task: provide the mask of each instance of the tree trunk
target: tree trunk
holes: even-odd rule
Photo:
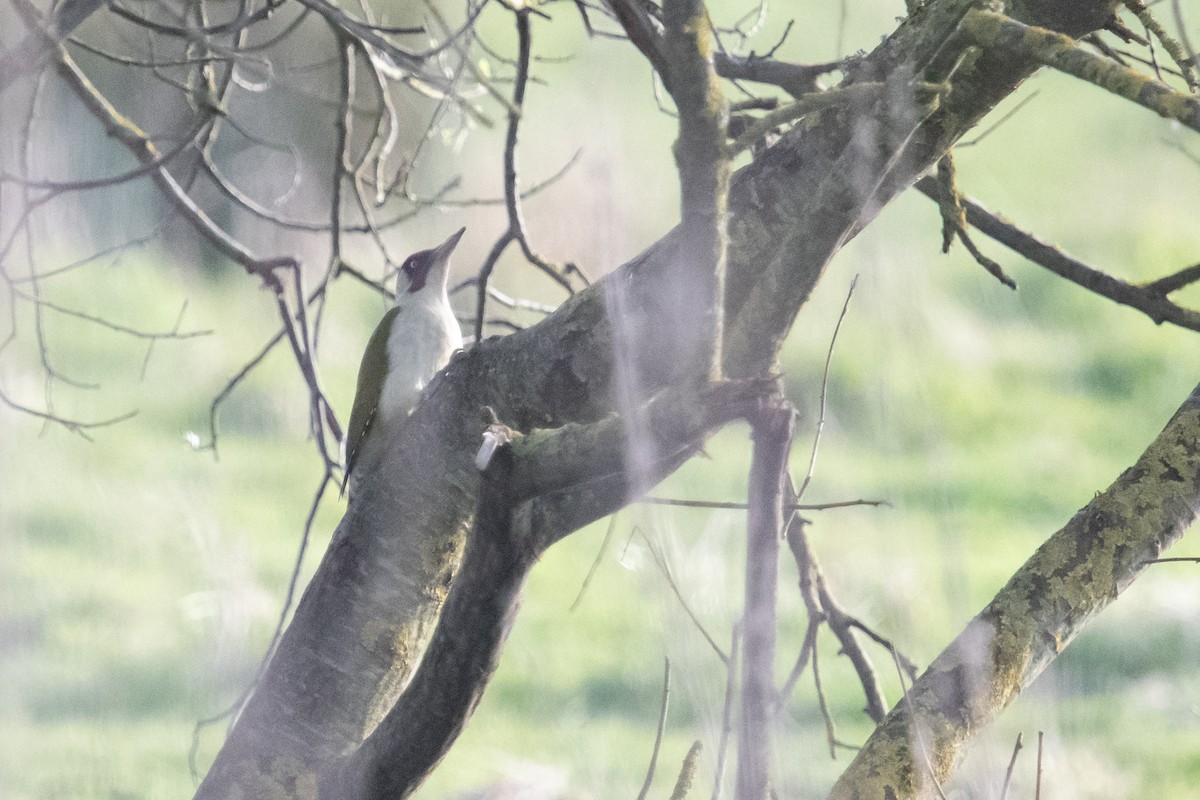
[[[596,420],[615,410],[625,411],[683,378],[678,365],[696,364],[708,343],[685,303],[693,277],[680,253],[688,250],[677,229],[530,329],[482,343],[455,359],[431,386],[407,423],[394,429],[373,462],[359,465],[363,479],[262,680],[197,793],[197,797],[314,797],[322,768],[357,747],[393,705],[412,673],[461,557],[480,482],[471,460],[480,440],[482,406],[491,406],[503,422],[522,431]],[[872,53],[850,69],[852,82],[886,82],[882,100],[822,111],[788,133],[734,177],[729,199],[729,243],[725,299],[724,375],[735,379],[770,373],[781,343],[833,255],[891,199],[910,185],[1038,66],[1006,54],[971,51],[955,27],[974,0],[929,0]],[[1054,20],[1039,15],[1044,3],[1011,2],[1005,9],[1018,19],[1078,35],[1103,25],[1114,5],[1106,0],[1054,3]],[[953,88],[934,110],[914,102],[913,78],[927,82],[949,81]]]

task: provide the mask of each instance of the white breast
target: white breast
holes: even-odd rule
[[[454,351],[462,347],[462,337],[458,322],[454,317],[445,291],[426,299],[423,292],[414,297],[414,302],[402,308],[395,318],[388,338],[389,368],[380,399],[379,413],[386,419],[406,415],[415,407],[421,391],[447,362]]]

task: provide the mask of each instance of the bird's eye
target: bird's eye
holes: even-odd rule
[[[433,263],[432,251],[422,251],[411,256],[403,263],[402,268],[409,281],[408,292],[413,293],[419,292],[424,288],[428,273]]]

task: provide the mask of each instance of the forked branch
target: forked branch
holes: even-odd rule
[[[342,762],[326,772],[321,797],[390,798],[404,798],[417,788],[446,752],[470,718],[497,665],[529,571],[551,543],[623,506],[636,480],[659,481],[697,450],[707,436],[729,421],[751,414],[764,392],[775,391],[775,381],[747,381],[667,390],[655,398],[643,414],[662,423],[653,427],[658,458],[650,472],[626,473],[621,456],[627,450],[629,433],[619,418],[519,436],[494,450],[487,461],[464,557],[423,660],[406,690],[368,739]]]
[[[1166,322],[1200,333],[1200,312],[1177,304],[1168,297],[1170,293],[1200,280],[1200,264],[1190,267],[1156,281],[1144,284],[1134,284],[1114,277],[1074,258],[1053,245],[1022,229],[968,197],[961,197],[961,203],[969,224],[991,238],[1005,245],[1034,263],[1100,296],[1141,311],[1158,324]],[[939,203],[943,193],[934,178],[926,176],[914,184],[919,191]]]
[[[536,252],[530,244],[524,220],[517,162],[518,143],[532,56],[532,32],[529,16],[535,11],[530,5],[513,8],[518,40],[518,51],[511,103],[500,97],[508,112],[508,119],[503,160],[504,203],[507,217],[507,227],[494,244],[481,267],[477,280],[476,312],[474,323],[475,341],[482,341],[486,315],[486,305],[489,294],[489,280],[500,258],[509,245],[516,242],[527,261],[558,284],[570,295],[576,290],[570,276],[576,275],[586,283],[586,279],[576,265],[569,263],[563,267],[553,264]]]

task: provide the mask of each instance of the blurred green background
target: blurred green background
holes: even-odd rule
[[[19,337],[0,356],[0,378],[9,397],[41,406],[47,385],[59,414],[94,420],[137,409],[136,417],[83,438],[5,409],[0,419],[0,798],[186,798],[195,786],[186,762],[195,722],[225,708],[248,682],[275,624],[320,470],[306,433],[304,389],[286,351],[275,352],[221,408],[219,460],[188,445],[192,434],[206,442],[209,401],[275,331],[273,299],[230,266],[195,269],[204,256],[180,228],[167,237],[41,284],[45,298],[147,330],[170,329],[186,300],[182,328],[212,335],[153,345],[47,311],[42,324],[53,367],[96,391],[45,380],[29,303],[14,305]],[[1197,338],[1080,291],[978,237],[1021,286],[1014,294],[956,250],[942,257],[937,209],[922,197],[906,194],[842,252],[798,320],[783,361],[788,394],[801,411],[792,465],[800,473],[807,464],[828,340],[853,275],[859,280],[831,365],[826,431],[808,501],[883,498],[890,506],[814,512],[811,535],[837,597],[924,667],[1040,543],[1134,460],[1200,378]],[[663,656],[673,664],[672,708],[653,793],[666,796],[692,740],[705,744],[695,798],[710,793],[724,690],[723,667],[681,609],[646,544],[663,553],[678,587],[710,633],[725,645],[740,602],[742,514],[634,505],[620,513],[594,579],[576,610],[568,610],[605,539],[604,521],[558,545],[535,571],[498,675],[459,744],[418,796],[432,799],[506,790],[567,797],[634,797],[644,777],[659,708]],[[1200,782],[1200,581],[1195,564],[1156,565],[1087,631],[973,748],[950,796],[996,798],[1017,732],[1026,739],[1012,796],[1032,796],[1037,731],[1046,731],[1044,795],[1058,798],[1189,797]],[[1200,252],[1200,142],[1148,113],[1060,76],[1039,74],[982,126],[1031,99],[1013,118],[957,153],[965,191],[1090,263],[1132,280],[1152,279],[1196,261]],[[580,149],[579,161],[561,181],[528,201],[525,215],[538,248],[600,276],[667,231],[678,212],[670,148],[675,123],[656,109],[648,70],[622,43],[585,37],[569,3],[553,5],[554,22],[535,21],[537,54],[574,57],[538,63],[520,150],[528,184],[552,173]],[[820,797],[852,755],[829,758],[811,679],[806,673],[780,722],[776,770],[780,797]],[[837,4],[807,6],[781,54],[811,62],[872,46],[903,10],[896,2],[848,4],[842,29]],[[324,322],[321,357],[326,389],[345,416],[361,349],[383,306],[370,292],[348,285],[334,292]],[[730,429],[656,492],[664,497],[743,499],[749,452],[745,428]],[[453,278],[469,276],[503,228],[501,211],[488,206],[422,216],[391,238],[401,255],[467,224]],[[41,272],[89,252],[89,240],[54,230],[139,229],[139,207],[81,205],[39,222]],[[870,731],[852,670],[826,634],[820,642],[822,676],[841,740],[860,743]],[[436,164],[464,175],[463,197],[499,195],[499,132],[480,129]],[[806,621],[789,562],[781,567],[780,677],[795,657]],[[561,298],[513,257],[500,263],[497,284],[511,294],[555,302]],[[331,497],[322,503],[302,572],[308,578],[343,508]],[[40,124],[63,138],[73,125],[99,136],[68,104],[52,105]],[[490,44],[511,49],[511,16],[495,7],[481,21]],[[220,744],[223,725],[203,729],[198,762],[202,772]],[[761,51],[775,43],[788,19],[771,16],[752,45]],[[873,652],[891,703],[900,692],[885,652]],[[307,239],[302,253],[317,275],[326,245]],[[730,24],[745,8],[717,4],[717,23]],[[1192,533],[1172,555],[1200,554]]]

